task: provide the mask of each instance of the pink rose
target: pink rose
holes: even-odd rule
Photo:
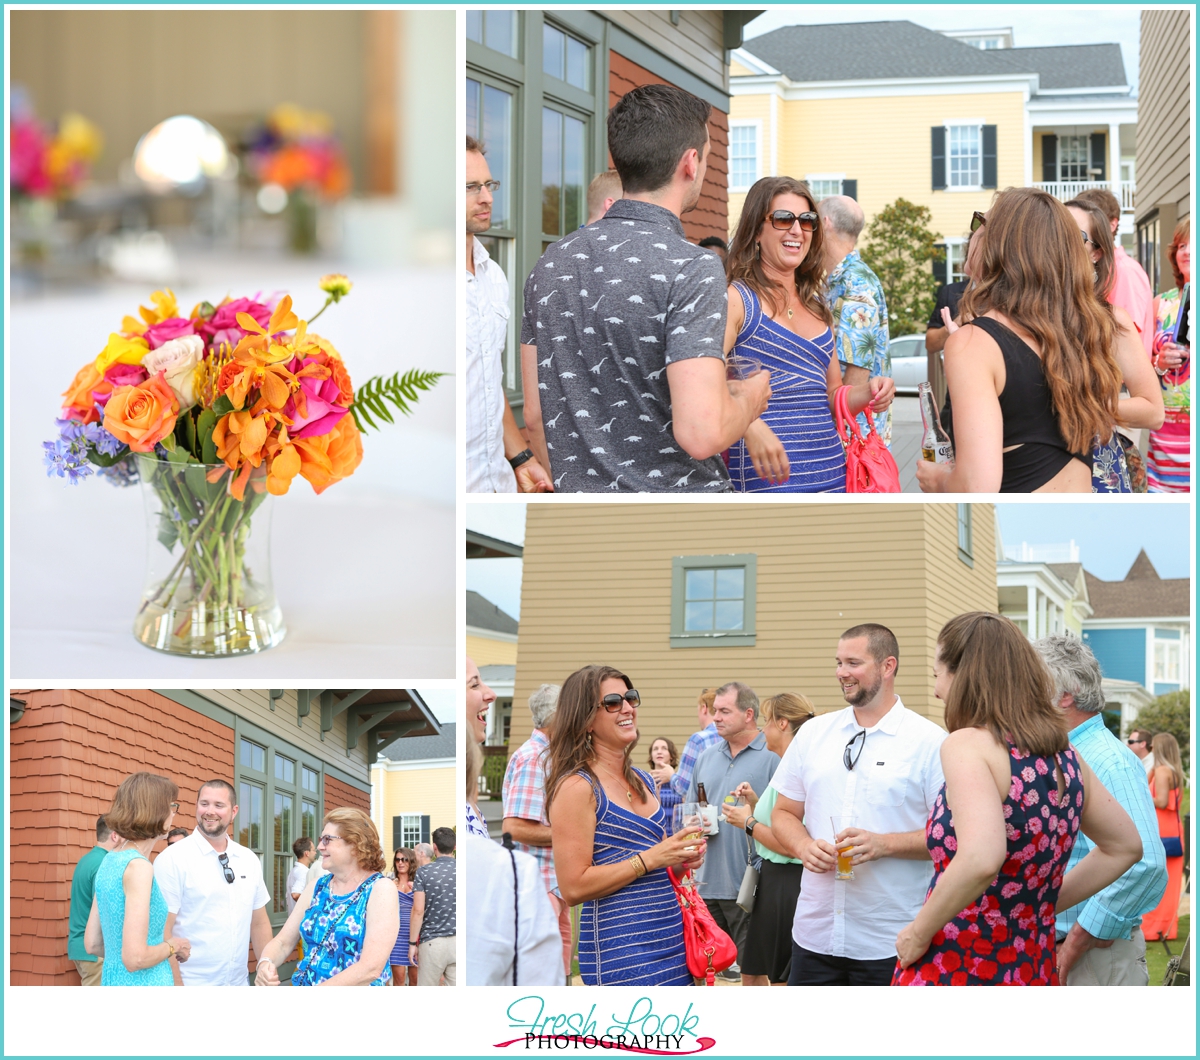
[[[195,331],[192,321],[179,318],[168,318],[148,328],[144,335],[150,350],[154,350],[168,341],[184,336],[195,335]]]

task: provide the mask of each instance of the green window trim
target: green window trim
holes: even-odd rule
[[[972,526],[972,504],[957,504],[957,532],[958,558],[970,568],[974,568],[973,553]]]
[[[756,590],[757,556],[753,554],[725,554],[713,555],[676,556],[672,558],[672,578],[670,648],[733,647],[753,647],[756,643]],[[687,631],[685,627],[687,575],[689,571],[730,569],[739,568],[744,571],[743,599],[744,607],[742,628],[736,631]]]

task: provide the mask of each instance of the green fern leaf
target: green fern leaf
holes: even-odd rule
[[[399,371],[390,377],[374,376],[357,388],[354,402],[350,410],[360,431],[380,428],[371,414],[388,424],[395,422],[388,403],[405,415],[411,415],[411,406],[419,401],[419,391],[429,391],[442,378],[450,373],[424,371],[412,369],[402,375]]]

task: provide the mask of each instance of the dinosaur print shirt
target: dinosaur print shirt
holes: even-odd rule
[[[604,218],[561,239],[546,250],[526,282],[521,343],[536,346],[540,404],[555,490],[561,492],[724,492],[733,489],[720,456],[697,462],[684,451],[674,438],[666,367],[673,362],[695,357],[722,357],[726,309],[726,285],[723,267],[717,256],[686,241],[680,218],[664,208],[637,200],[619,200]]]

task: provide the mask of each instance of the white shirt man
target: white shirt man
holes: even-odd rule
[[[306,886],[310,866],[318,859],[316,848],[312,840],[305,837],[293,843],[293,851],[297,858],[296,862],[289,874],[286,886],[287,893],[286,898],[287,912],[289,917]],[[297,855],[297,847],[302,848]]]
[[[896,935],[920,910],[933,871],[923,837],[927,818],[943,782],[939,753],[946,731],[905,708],[893,691],[898,651],[894,636],[884,627],[872,624],[849,629],[839,642],[837,674],[848,709],[816,718],[800,728],[772,780],[780,795],[772,817],[772,828],[791,852],[805,862],[804,884],[795,910],[791,985],[887,985],[895,967]],[[851,854],[854,880],[836,880],[834,871],[838,849]],[[835,833],[832,816],[854,816],[855,824]]]
[[[189,960],[175,969],[185,986],[247,985],[247,958],[252,941],[256,956],[271,939],[273,933],[266,907],[271,897],[265,885],[258,855],[229,838],[227,831],[237,813],[232,786],[221,780],[203,785],[197,797],[196,828],[189,837],[174,844],[159,854],[154,864],[155,879],[167,903],[168,913],[164,934],[188,938],[193,948]]]

